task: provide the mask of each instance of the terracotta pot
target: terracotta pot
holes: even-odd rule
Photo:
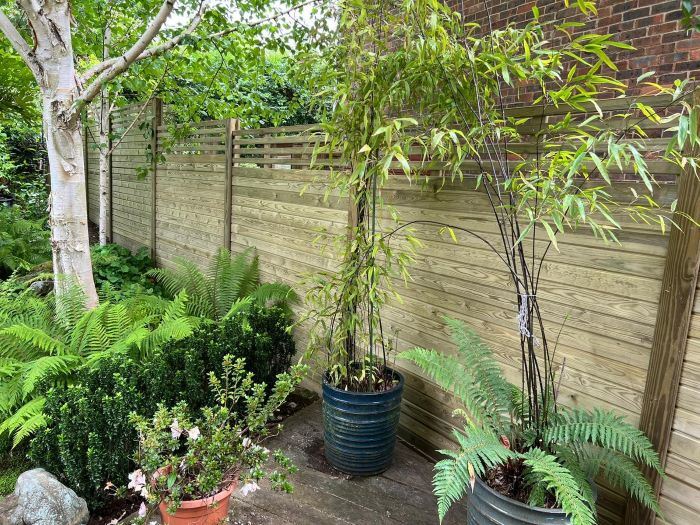
[[[218,525],[225,522],[229,510],[230,496],[237,487],[237,483],[234,483],[214,496],[202,499],[195,500],[183,501],[180,506],[174,514],[167,513],[167,502],[161,502],[159,506],[163,525]]]

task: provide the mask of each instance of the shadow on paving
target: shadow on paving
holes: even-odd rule
[[[236,525],[288,525],[409,524],[414,525],[438,523],[435,498],[432,494],[432,463],[403,443],[398,441],[393,466],[382,475],[368,478],[348,476],[337,471],[328,464],[324,456],[321,408],[320,403],[315,403],[285,420],[283,433],[267,443],[268,448],[283,450],[300,469],[291,479],[294,485],[294,493],[290,495],[262,489],[244,498],[237,493],[232,501],[231,524]],[[454,506],[443,523],[450,525],[466,523],[466,512],[463,506]]]

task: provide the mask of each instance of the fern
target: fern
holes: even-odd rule
[[[500,369],[489,350],[475,333],[465,327],[462,322],[447,319],[458,348],[458,357],[448,356],[435,351],[418,348],[401,353],[398,357],[412,361],[425,371],[428,376],[444,389],[453,393],[465,406],[478,425],[490,425],[494,430],[502,431],[502,415],[512,412],[512,387],[503,377]]]
[[[520,455],[532,476],[537,476],[539,480],[546,488],[554,493],[557,502],[571,520],[572,525],[596,525],[595,516],[588,502],[584,499],[580,487],[569,469],[560,464],[555,456],[548,454],[537,447]]]
[[[177,294],[184,291],[190,297],[187,306],[190,315],[218,320],[231,315],[232,308],[240,309],[244,305],[241,301],[248,297],[258,304],[272,303],[283,308],[289,312],[289,304],[298,301],[297,295],[288,285],[281,283],[260,283],[260,277],[258,256],[252,256],[252,248],[234,256],[227,250],[220,249],[210,262],[206,273],[199,269],[196,264],[184,259],[177,259],[175,268],[160,268],[151,270],[146,274],[156,279],[170,297],[175,298]]]
[[[546,430],[543,437],[547,442],[562,443],[591,443],[607,449],[618,451],[639,461],[663,474],[663,470],[658,457],[651,443],[644,433],[624,421],[622,417],[610,412],[597,409],[592,412],[580,409],[562,409],[555,423]]]
[[[476,475],[482,476],[486,471],[514,457],[513,453],[503,446],[494,433],[474,427],[465,429],[465,434],[455,430],[454,435],[460,446],[460,451],[440,450],[447,458],[436,463],[433,481],[435,494],[438,500],[438,512],[441,523],[452,504],[461,499],[470,483],[470,477],[469,466],[471,465]]]
[[[660,508],[651,485],[638,468],[633,460],[617,451],[594,446],[579,447],[576,452],[577,458],[590,477],[601,475],[614,487],[624,489],[633,497],[656,513],[660,514]]]
[[[70,384],[75,374],[81,367],[94,364],[105,357],[117,353],[124,353],[136,358],[146,357],[156,348],[170,340],[184,338],[191,334],[198,321],[187,315],[187,297],[184,292],[171,301],[146,298],[136,296],[120,304],[104,303],[92,310],[85,310],[82,294],[69,292],[58,305],[52,298],[40,299],[21,294],[13,299],[0,299],[0,417],[5,418],[0,427],[0,434],[12,435],[15,445],[28,438],[43,424],[41,392],[52,385]]]
[[[555,408],[554,403],[540,404],[537,408],[547,415],[541,428],[534,425],[530,416],[531,407],[522,391],[505,380],[491,352],[475,333],[456,320],[447,319],[459,352],[453,357],[419,347],[403,353],[398,356],[413,362],[441,387],[454,394],[465,407],[454,412],[463,414],[468,423],[463,432],[454,432],[458,449],[439,451],[447,457],[436,464],[433,483],[438,502],[438,511],[441,521],[451,505],[462,498],[470,483],[470,465],[475,474],[480,476],[514,458],[522,462],[524,478],[529,487],[529,501],[531,505],[542,505],[552,495],[574,525],[589,525],[595,523],[595,495],[590,481],[600,473],[612,484],[626,490],[636,499],[658,513],[659,507],[652,488],[636,464],[640,462],[663,474],[658,456],[646,436],[613,413],[600,410],[588,411],[579,409]],[[513,448],[505,441],[500,440],[505,436],[510,437]]]

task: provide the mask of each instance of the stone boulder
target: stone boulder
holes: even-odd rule
[[[30,284],[29,287],[36,295],[41,297],[45,296],[53,290],[54,283],[50,280],[38,280],[40,281],[35,281]]]
[[[0,525],[85,525],[90,517],[85,500],[77,496],[75,492],[61,483],[51,474],[43,469],[34,469],[25,472],[20,475],[16,483],[14,493],[0,503]]]

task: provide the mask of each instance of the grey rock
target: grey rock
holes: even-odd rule
[[[14,493],[0,504],[0,525],[85,525],[89,518],[89,514],[86,502],[71,489],[62,484],[51,474],[43,469],[35,469],[23,472],[16,482]]]
[[[41,296],[45,296],[53,290],[53,281],[49,280],[42,280],[36,281],[31,283],[29,287],[36,295]]]

